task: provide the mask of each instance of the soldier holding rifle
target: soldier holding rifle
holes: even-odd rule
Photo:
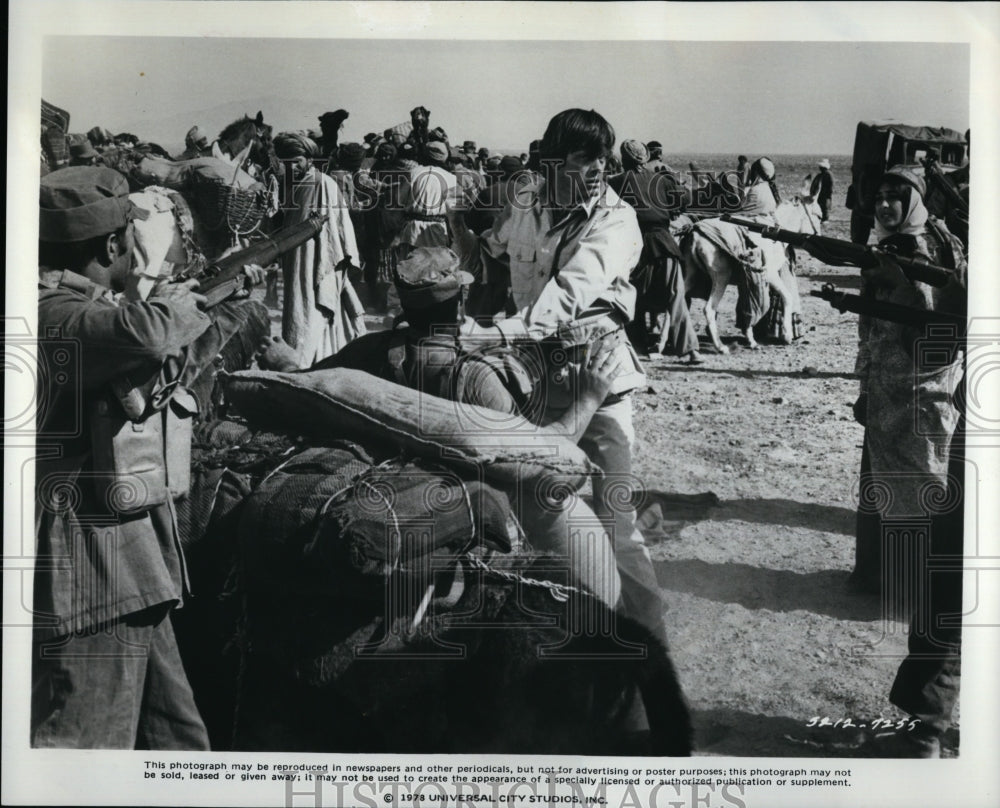
[[[888,606],[897,602],[901,593],[913,592],[908,654],[898,671],[889,699],[916,719],[915,730],[876,741],[875,755],[895,757],[937,757],[958,696],[960,668],[963,460],[959,402],[963,376],[966,305],[966,260],[962,245],[943,223],[929,215],[923,201],[925,180],[900,165],[883,174],[875,198],[875,228],[879,243],[873,248],[819,236],[804,236],[772,228],[758,228],[764,236],[800,246],[825,263],[862,267],[862,295],[844,295],[828,287],[817,293],[840,310],[859,312],[859,352],[855,368],[860,378],[860,394],[854,406],[855,417],[865,428],[857,527],[856,565],[849,582],[859,592],[882,593]],[[756,223],[722,217],[750,229]],[[934,575],[929,574],[928,556],[933,559]]]
[[[875,752],[889,756],[940,757],[940,738],[949,725],[958,695],[960,668],[963,446],[954,438],[962,415],[956,401],[963,375],[962,329],[952,327],[952,339],[936,340],[935,350],[922,350],[928,330],[863,314],[859,321],[859,353],[856,368],[861,380],[861,392],[855,407],[856,418],[866,427],[865,444],[869,469],[862,464],[861,511],[888,491],[889,500],[876,516],[859,513],[857,559],[853,580],[860,589],[880,584],[890,592],[914,587],[907,656],[898,670],[890,695],[891,702],[920,721],[914,731],[889,737]],[[966,263],[961,243],[943,224],[928,215],[922,199],[925,189],[923,180],[904,168],[890,169],[881,179],[875,200],[875,227],[879,246],[888,253],[876,266],[862,271],[864,296],[914,309],[964,317],[966,310]],[[927,558],[914,546],[896,548],[911,562],[916,578],[909,577],[907,566],[888,561],[886,541],[890,533],[905,537],[907,524],[929,519],[926,553],[936,560],[934,574],[930,576]],[[953,271],[940,287],[908,278],[891,255],[920,258]],[[911,542],[918,540],[919,531],[911,531]]]

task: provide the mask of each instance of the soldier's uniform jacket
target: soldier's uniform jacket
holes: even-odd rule
[[[126,374],[136,381],[159,377],[165,361],[181,356],[184,348],[210,327],[210,318],[192,305],[179,305],[156,299],[119,304],[107,291],[74,273],[43,273],[39,291],[39,365],[46,370],[39,373],[36,481],[36,567],[34,583],[35,627],[40,636],[56,636],[90,628],[156,604],[181,600],[186,582],[171,500],[145,511],[123,515],[112,510],[97,489],[88,415],[100,398],[109,399],[111,406],[120,406],[110,395],[111,384]]]

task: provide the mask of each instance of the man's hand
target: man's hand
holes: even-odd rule
[[[193,291],[200,285],[196,279],[191,279],[180,283],[171,283],[166,280],[159,281],[154,287],[149,295],[150,299],[166,300],[176,305],[189,306],[200,308],[206,303],[206,297]]]
[[[266,370],[289,372],[298,370],[298,359],[297,352],[293,349],[278,336],[265,337],[258,345],[255,356],[259,368]]]
[[[256,286],[265,282],[267,277],[267,270],[259,265],[255,264],[247,264],[249,265],[244,265],[243,270],[247,276],[251,286]]]
[[[592,347],[588,346],[583,362],[577,371],[577,393],[579,400],[587,399],[603,402],[607,396],[614,380],[623,370],[621,360],[614,348],[598,347],[591,356]]]

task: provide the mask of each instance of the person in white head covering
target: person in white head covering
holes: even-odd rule
[[[887,593],[912,592],[912,618],[908,642],[909,655],[899,667],[889,700],[914,718],[913,730],[898,734],[888,752],[897,757],[939,757],[942,734],[949,728],[958,696],[960,669],[960,624],[939,618],[962,614],[961,568],[927,570],[927,557],[962,556],[962,446],[953,441],[960,417],[963,353],[957,338],[938,337],[926,351],[927,330],[864,315],[859,318],[859,352],[856,367],[861,386],[854,417],[866,427],[860,482],[856,565],[850,581],[855,590]],[[918,310],[966,314],[966,263],[960,241],[939,221],[929,216],[923,203],[924,179],[899,166],[882,176],[875,198],[875,228],[880,245],[890,253],[879,266],[861,271],[864,296]],[[921,259],[954,270],[954,276],[941,289],[908,279],[891,257],[893,253]]]

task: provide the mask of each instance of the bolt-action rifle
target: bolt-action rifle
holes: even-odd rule
[[[917,328],[925,328],[929,326],[948,326],[956,329],[955,334],[963,334],[966,327],[966,318],[961,315],[946,312],[921,310],[860,295],[849,294],[839,291],[831,284],[824,284],[820,291],[813,290],[809,294],[827,301],[840,312],[851,312]]]
[[[246,287],[248,279],[242,267],[252,264],[265,267],[272,263],[285,253],[300,246],[320,233],[329,216],[313,212],[306,220],[278,231],[270,237],[263,239],[212,262],[207,267],[185,270],[169,279],[174,283],[195,279],[199,281],[198,293],[206,297],[205,309],[214,307]]]
[[[900,255],[891,249],[862,245],[825,236],[805,234],[736,217],[726,214],[721,217],[722,221],[746,228],[767,238],[801,248],[824,263],[835,266],[855,266],[863,269],[876,267],[883,256],[887,256],[898,264],[906,277],[912,281],[920,281],[939,288],[944,286],[955,276],[951,270],[919,259]]]
[[[931,156],[921,161],[925,169],[924,174],[931,184],[941,192],[948,199],[951,206],[967,217],[969,213],[969,204],[961,195],[958,190],[943,172],[935,158]]]

